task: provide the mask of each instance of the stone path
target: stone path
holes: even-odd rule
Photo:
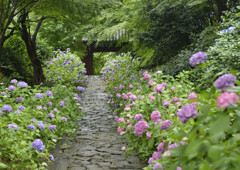
[[[115,124],[114,119],[114,115],[108,106],[107,103],[108,98],[106,93],[104,93],[104,83],[99,76],[89,76],[89,82],[88,86],[85,90],[84,95],[82,98],[83,103],[83,107],[86,114],[80,122],[82,130],[74,137],[69,138],[65,138],[58,143],[56,150],[53,151],[52,154],[55,158],[55,162],[49,165],[48,169],[51,170],[127,170],[142,169],[145,165],[140,162],[136,155],[126,156],[122,155],[121,147],[126,144],[121,136],[116,131],[114,127]]]

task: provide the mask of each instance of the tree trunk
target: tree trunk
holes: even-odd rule
[[[27,48],[27,52],[32,64],[34,72],[33,75],[33,83],[36,84],[40,84],[40,83],[45,81],[45,77],[44,76],[42,67],[41,62],[38,58],[37,56],[36,47],[36,43],[35,39],[36,38],[32,39],[31,38],[30,30],[29,32],[26,25],[26,19],[28,15],[28,13],[24,13],[21,17],[21,28],[22,36],[21,36],[23,40],[24,41]]]
[[[223,16],[223,11],[226,11],[227,9],[227,0],[216,0],[218,11],[218,21],[221,22],[222,20],[221,19],[222,14]]]

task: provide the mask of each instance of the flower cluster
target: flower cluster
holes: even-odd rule
[[[201,52],[198,52],[192,55],[190,59],[189,60],[190,65],[193,67],[194,67],[198,64],[203,63],[206,59],[207,61],[207,55],[203,52],[199,51]]]
[[[178,112],[177,115],[179,118],[179,119],[182,123],[186,123],[190,118],[195,118],[195,117],[198,113],[196,109],[196,106],[192,104],[186,104],[188,105],[184,105],[181,110],[181,111]]]

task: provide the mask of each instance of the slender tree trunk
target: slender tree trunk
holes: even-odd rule
[[[227,1],[229,0],[216,0],[218,11],[218,21],[221,22],[222,20],[221,19],[222,14],[223,16],[223,11],[227,10]]]
[[[33,80],[34,84],[40,84],[40,83],[45,81],[45,77],[44,76],[42,67],[41,62],[38,58],[37,56],[36,47],[36,35],[35,33],[37,33],[36,30],[32,38],[31,39],[31,35],[26,25],[26,21],[28,14],[26,11],[21,17],[21,26],[22,38],[25,43],[27,50],[27,52],[32,64],[34,72],[33,75]],[[40,28],[40,25],[39,26]]]

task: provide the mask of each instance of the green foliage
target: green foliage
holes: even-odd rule
[[[0,58],[0,69],[4,77],[6,83],[10,83],[9,82],[12,78],[16,78],[20,80],[24,80],[25,81],[30,82],[32,78],[31,71],[32,73],[31,63],[28,57],[27,58],[27,54],[24,43],[18,36],[13,36],[7,40],[4,45],[3,50],[2,56]]]

